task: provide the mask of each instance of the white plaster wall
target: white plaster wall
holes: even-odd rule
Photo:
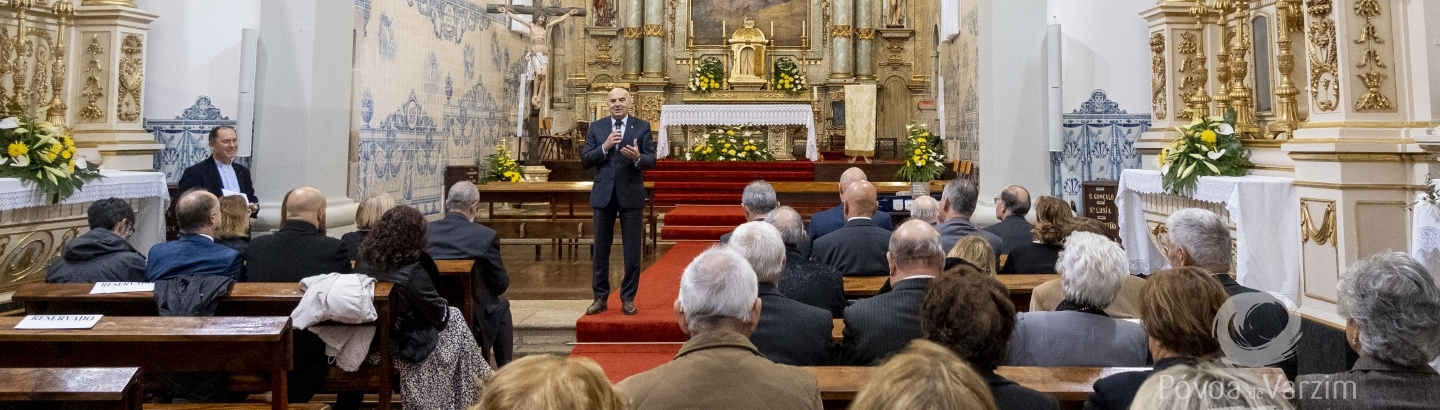
[[[1008,184],[1019,184],[1034,192],[1043,192],[1050,184],[1050,165],[1045,125],[1044,45],[1047,23],[1047,3],[1043,0],[984,0],[979,2],[979,82],[980,186],[981,198],[988,198]]]
[[[136,0],[137,7],[160,16],[151,26],[145,66],[145,97],[143,111],[146,118],[173,118],[194,104],[199,95],[209,96],[212,103],[231,119],[238,119],[242,29],[258,29],[261,0]],[[247,155],[248,147],[242,147],[242,155]]]
[[[1150,59],[1147,24],[1138,14],[1155,5],[1155,0],[1051,0],[1048,8],[1053,21],[1061,25],[1062,37],[1063,90],[1062,107],[1066,112],[1076,109],[1097,89],[1105,90],[1110,100],[1118,102],[1121,108],[1130,113],[1145,113],[1150,111]]]

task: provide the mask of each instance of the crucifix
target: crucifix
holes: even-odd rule
[[[530,49],[527,55],[528,69],[526,75],[531,78],[531,115],[526,125],[526,132],[530,138],[526,164],[539,165],[541,158],[538,148],[538,119],[548,115],[549,99],[548,72],[549,30],[572,15],[585,16],[585,10],[578,8],[570,8],[515,6],[499,4],[489,4],[486,11],[490,13],[503,13],[511,19],[524,25],[528,28],[530,40]],[[513,13],[532,14],[532,21],[527,21]]]

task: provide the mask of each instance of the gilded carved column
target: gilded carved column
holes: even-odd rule
[[[853,64],[852,48],[853,26],[853,0],[834,0],[834,5],[831,30],[828,34],[832,40],[831,54],[832,66],[832,71],[829,77],[834,80],[844,80],[853,78],[852,70]]]
[[[643,16],[644,9],[642,0],[625,0],[620,11],[625,48],[623,55],[623,78],[629,80],[638,79],[640,75],[642,50],[641,35],[644,21]]]
[[[872,54],[875,35],[876,19],[876,12],[875,8],[879,2],[861,0],[855,6],[855,21],[856,25],[855,40],[855,64],[854,73],[858,79],[869,80],[875,79],[873,58]]]
[[[67,113],[76,143],[87,158],[100,161],[102,167],[125,170],[149,170],[154,168],[154,152],[164,147],[142,128],[145,69],[149,25],[157,16],[138,9],[129,1],[107,0],[85,0],[75,10],[73,40],[68,50],[72,68],[69,72],[70,91],[65,105],[72,107]]]
[[[656,78],[663,77],[663,39],[665,35],[663,10],[664,6],[664,0],[645,0],[642,32],[643,40],[643,77],[650,78]]]

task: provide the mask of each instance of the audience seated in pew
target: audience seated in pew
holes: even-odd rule
[[[809,260],[808,255],[800,249],[798,244],[809,240],[804,227],[802,217],[792,207],[782,206],[772,211],[766,222],[777,228],[785,247],[785,266],[779,282],[780,293],[790,299],[827,310],[833,318],[842,318],[846,303],[844,291],[844,280],[840,272],[825,264]]]
[[[869,382],[860,391],[847,409],[852,410],[886,410],[895,409],[918,410],[997,410],[988,385],[968,364],[946,348],[927,340],[916,339],[904,350],[889,359],[875,370]]]
[[[249,204],[244,196],[232,195],[220,198],[221,222],[215,232],[215,243],[235,249],[244,258],[247,254],[251,239],[249,234],[250,228],[250,215]]]
[[[934,197],[926,195],[918,197],[914,199],[909,208],[911,212],[911,219],[916,219],[934,225],[938,223],[940,211],[938,202]]]
[[[1006,365],[1056,367],[1073,366],[1096,367],[1130,367],[1147,365],[1149,354],[1145,333],[1139,324],[1109,317],[1103,310],[1113,302],[1127,276],[1128,260],[1124,252],[1118,245],[1099,235],[1080,232],[1070,235],[1058,262],[1065,297],[1055,311],[1019,313],[1006,358]]]
[[[503,295],[509,286],[510,280],[500,255],[499,239],[495,230],[473,222],[480,200],[478,189],[470,181],[460,181],[451,186],[446,203],[446,214],[444,218],[429,223],[428,251],[433,258],[448,260],[473,260],[474,264],[471,272],[474,307],[474,334],[484,351],[492,353],[497,367],[503,366],[513,358],[513,322],[509,301]]]
[[[1004,247],[996,250],[997,254],[1005,255],[1010,253],[1016,248],[1029,243],[1033,240],[1033,226],[1025,217],[1031,209],[1031,201],[1029,193],[1025,188],[1017,185],[1009,185],[1003,189],[995,199],[995,217],[1001,221],[983,229],[993,234],[1000,238]]]
[[[767,181],[757,180],[747,184],[742,193],[741,203],[746,222],[765,221],[767,215],[778,206],[775,190]],[[719,239],[720,244],[727,244],[733,235],[733,231],[722,235]]]
[[[1351,370],[1334,374],[1312,374],[1298,377],[1297,405],[1301,409],[1407,409],[1434,408],[1440,404],[1440,376],[1428,363],[1440,353],[1440,292],[1431,273],[1408,255],[1400,252],[1387,252],[1370,256],[1350,266],[1338,285],[1339,314],[1346,319],[1346,338],[1349,346],[1360,355]]]
[[[1239,284],[1229,272],[1233,261],[1232,243],[1229,231],[1221,217],[1208,210],[1189,208],[1173,212],[1167,219],[1171,246],[1166,256],[1172,267],[1192,266],[1206,269],[1222,285],[1239,312],[1249,311],[1248,315],[1236,315],[1231,331],[1238,345],[1256,347],[1279,344],[1289,348],[1295,346],[1296,340],[1280,340],[1281,336],[1292,335],[1298,338],[1299,316],[1291,316],[1284,303],[1269,294]],[[1278,355],[1230,355],[1231,363],[1249,367],[1280,367],[1292,381],[1297,375],[1298,359],[1293,353],[1286,357]],[[1289,333],[1286,327],[1293,327],[1295,331]],[[1272,360],[1282,360],[1278,364]]]
[[[108,198],[92,202],[87,211],[87,218],[90,231],[67,242],[59,258],[55,258],[48,268],[45,278],[46,283],[140,282],[145,281],[146,258],[127,242],[126,238],[134,232],[135,215],[128,203],[118,198]]]
[[[340,239],[344,244],[348,252],[348,258],[353,262],[360,259],[359,250],[365,236],[372,230],[374,225],[386,211],[396,206],[394,198],[387,194],[382,193],[367,198],[358,205],[355,217],[355,231],[344,234]]]
[[[1213,362],[1202,362],[1191,365],[1187,364],[1175,365],[1150,377],[1142,384],[1130,409],[1135,410],[1185,410],[1240,409],[1289,410],[1293,408],[1280,389],[1275,391],[1274,380],[1259,380],[1236,369],[1223,366]]]
[[[943,189],[940,204],[942,214],[940,223],[936,224],[934,228],[939,232],[941,248],[947,250],[953,248],[960,238],[970,235],[977,235],[990,242],[991,248],[997,250],[1006,249],[1005,245],[1001,238],[972,224],[970,220],[975,210],[978,199],[978,188],[975,182],[968,179],[957,178],[948,182]]]
[[[1155,373],[1180,364],[1193,364],[1203,361],[1215,360],[1221,353],[1214,331],[1214,318],[1227,297],[1222,286],[1212,278],[1210,273],[1200,268],[1182,267],[1158,272],[1148,279],[1141,296],[1140,317],[1148,338],[1150,354],[1154,362],[1153,370],[1120,373],[1095,381],[1093,393],[1084,405],[1087,410],[1121,410],[1130,408],[1140,386]]]
[[[481,382],[483,393],[478,403],[467,410],[623,410],[627,408],[624,398],[610,385],[602,369],[594,360],[582,357],[564,358],[547,354],[536,354],[517,359]]]
[[[237,281],[243,281],[245,277],[244,271],[243,256],[233,249],[216,243],[214,239],[216,229],[221,220],[221,213],[218,198],[201,187],[183,193],[176,204],[176,217],[181,236],[177,240],[156,245],[151,248],[145,276],[147,281],[153,282],[184,274],[204,274],[225,276]]]
[[[996,374],[995,370],[1005,359],[1010,338],[1015,327],[1016,312],[1005,287],[993,277],[982,274],[966,263],[934,280],[922,301],[920,319],[924,338],[946,347],[968,362],[987,384],[998,410],[1058,410],[1058,401],[1053,397],[1020,385]]]
[[[1129,319],[1138,317],[1140,291],[1145,283],[1143,278],[1127,274],[1113,302],[1102,310],[1110,317],[1120,319]],[[1055,279],[1036,286],[1033,290],[1030,307],[1030,311],[1034,312],[1043,311],[1054,311],[1065,298],[1065,294],[1060,279]],[[1084,218],[1079,218],[1072,230],[1072,236],[1076,232],[1087,232],[1104,236],[1117,244],[1121,243],[1117,233],[1105,223],[1094,219]]]
[[[675,307],[677,322],[690,337],[673,361],[626,379],[618,384],[618,390],[630,397],[632,410],[676,409],[822,409],[821,395],[815,378],[801,368],[777,364],[763,357],[748,339],[758,324],[762,309],[754,271],[742,256],[725,247],[714,247],[700,254],[684,270]]]
[[[1009,252],[1003,267],[998,272],[1002,274],[1016,273],[1051,274],[1056,273],[1056,261],[1060,252],[1063,248],[1063,241],[1068,237],[1073,226],[1073,212],[1064,200],[1051,196],[1042,196],[1037,200],[1035,208],[1037,221],[1032,230],[1033,240],[1017,245]]]
[[[948,252],[946,260],[946,272],[962,261],[978,269],[982,274],[993,276],[997,274],[996,259],[996,254],[989,242],[979,236],[970,235],[962,238]]]
[[[893,285],[892,291],[858,301],[845,309],[843,339],[839,360],[840,364],[859,365],[872,365],[901,350],[912,340],[922,337],[920,304],[932,279],[941,273],[945,258],[939,245],[939,236],[931,226],[921,221],[915,220],[903,223],[890,238],[886,256],[890,270],[890,281]]]
[[[844,226],[815,241],[814,246],[813,260],[829,265],[846,276],[885,276],[888,272],[884,259],[887,244],[891,235],[891,231],[878,225],[870,216],[878,206],[875,187],[867,181],[862,180],[850,184],[844,195],[844,204],[846,221]]]
[[[401,396],[404,408],[423,409],[452,409],[468,407],[478,401],[480,392],[476,380],[491,373],[472,334],[468,330],[459,309],[448,306],[433,286],[439,274],[434,262],[425,251],[427,243],[425,218],[416,210],[407,206],[398,206],[386,212],[362,244],[358,270],[378,280],[394,283],[392,302],[395,323],[390,335],[390,344],[400,375]]]
[[[842,173],[837,184],[842,203],[835,207],[818,212],[812,215],[808,232],[812,243],[822,237],[844,226],[850,218],[846,214],[844,207],[844,201],[845,193],[851,184],[857,181],[868,181],[865,171],[857,167],[851,167]],[[887,212],[877,210],[869,215],[876,225],[887,230],[893,230],[892,216]]]
[[[765,357],[777,363],[798,366],[812,366],[829,364],[833,342],[832,330],[833,322],[829,311],[786,298],[779,292],[778,287],[785,261],[784,247],[778,231],[768,223],[756,221],[742,224],[733,232],[729,246],[747,260],[754,271],[758,284],[758,294],[762,304],[761,316],[750,340]]]

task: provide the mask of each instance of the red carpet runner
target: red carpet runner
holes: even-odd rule
[[[664,225],[661,231],[661,238],[668,241],[684,241],[688,240],[709,241],[716,241],[721,236],[732,231],[738,226],[745,222],[744,212],[741,206],[735,205],[722,206],[718,205],[682,205],[664,214]]]
[[[683,204],[722,205],[739,205],[744,186],[753,180],[780,181],[814,181],[814,163],[807,160],[767,162],[726,162],[659,160],[654,169],[646,171],[644,179],[655,183],[655,202],[657,206],[671,206]]]

